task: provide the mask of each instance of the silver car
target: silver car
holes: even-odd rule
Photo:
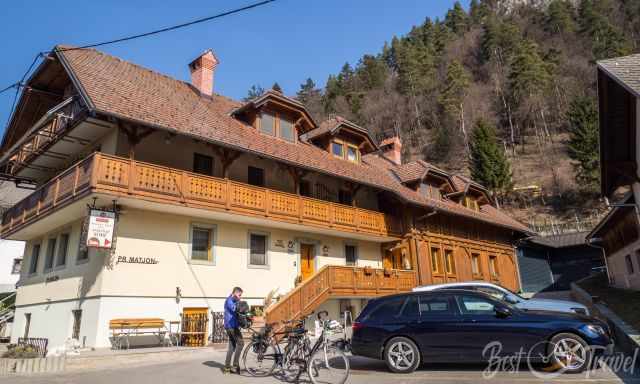
[[[429,291],[445,289],[465,289],[483,292],[514,305],[518,308],[526,310],[543,310],[563,312],[570,312],[589,315],[589,311],[587,307],[577,302],[563,300],[531,298],[527,299],[501,286],[483,281],[466,282],[430,285],[417,287],[412,290],[416,292],[423,291]]]

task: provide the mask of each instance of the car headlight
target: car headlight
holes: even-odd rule
[[[588,315],[588,311],[584,308],[580,307],[572,307],[571,310],[576,313],[584,315]]]
[[[606,335],[607,333],[603,326],[592,324],[590,324],[586,326],[587,329],[593,333],[601,335]]]

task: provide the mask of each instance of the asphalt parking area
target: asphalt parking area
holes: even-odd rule
[[[206,353],[199,353],[187,359],[147,364],[124,364],[120,367],[67,373],[55,375],[45,375],[2,378],[3,384],[43,384],[47,383],[84,384],[120,384],[125,383],[158,384],[173,383],[205,384],[284,383],[275,377],[255,378],[245,375],[222,375],[220,368],[224,359],[223,350]],[[556,378],[540,379],[529,372],[526,365],[520,367],[518,372],[499,371],[490,376],[486,376],[486,365],[468,364],[426,364],[414,373],[401,375],[390,373],[383,362],[359,357],[351,357],[350,362],[352,369],[348,383],[364,384],[403,383],[479,383],[483,382],[498,383],[628,383],[640,383],[640,378],[637,374],[640,368],[636,368],[636,375],[621,376],[604,369],[590,371],[588,375],[562,375]],[[309,383],[308,379],[303,375],[300,382]]]

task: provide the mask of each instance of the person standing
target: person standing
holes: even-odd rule
[[[234,287],[232,293],[226,300],[224,306],[224,327],[229,339],[229,341],[223,373],[240,373],[239,361],[241,352],[244,344],[240,330],[240,325],[238,319],[238,315],[236,311],[237,303],[240,301],[243,291],[240,287]],[[233,366],[231,366],[231,359],[233,355]]]

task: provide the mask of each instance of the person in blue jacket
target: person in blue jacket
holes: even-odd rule
[[[240,287],[234,287],[232,293],[226,300],[224,306],[224,327],[229,339],[229,341],[223,373],[240,373],[239,361],[241,352],[244,344],[240,330],[240,327],[236,308],[238,301],[240,301],[243,291]],[[232,356],[233,354],[233,366],[230,365]]]

